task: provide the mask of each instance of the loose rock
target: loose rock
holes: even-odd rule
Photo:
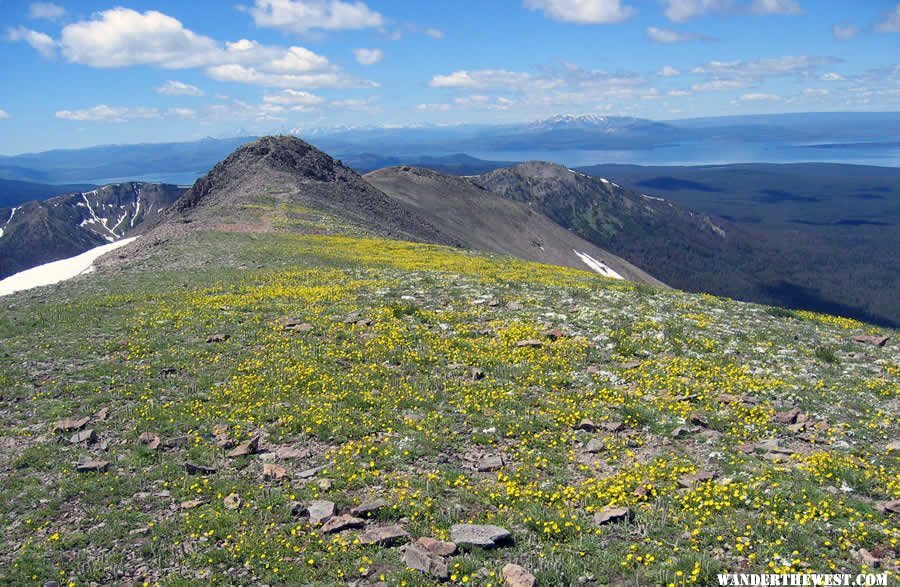
[[[335,515],[335,505],[333,502],[325,500],[316,500],[311,502],[307,509],[310,517],[310,522],[315,525],[322,524]]]
[[[510,542],[512,538],[511,533],[507,530],[498,526],[490,525],[458,524],[451,527],[451,540],[456,543],[459,547],[469,547],[492,548]]]
[[[141,444],[147,446],[151,450],[157,450],[160,445],[160,437],[156,434],[145,432],[140,435],[138,439]]]
[[[537,582],[536,577],[530,573],[524,568],[519,565],[510,563],[504,566],[502,570],[502,575],[506,583],[507,587],[537,587]]]
[[[421,537],[416,541],[416,545],[434,555],[445,557],[453,555],[457,550],[457,545],[453,542],[439,540],[429,537]]]
[[[104,472],[108,469],[109,463],[108,461],[100,460],[92,460],[86,462],[80,463],[76,465],[76,470],[81,473],[96,472]]]
[[[496,455],[491,456],[485,456],[477,463],[476,468],[478,472],[489,472],[496,471],[502,468],[504,464],[502,456]]]
[[[365,502],[351,509],[349,514],[356,516],[367,517],[379,510],[389,505],[388,502],[382,499],[378,499],[370,502]]]
[[[264,480],[282,480],[288,476],[288,470],[284,467],[270,463],[264,463],[262,474]]]
[[[214,334],[207,337],[206,342],[209,343],[220,343],[228,341],[232,337],[228,334]]]
[[[52,429],[52,432],[70,432],[80,430],[86,426],[91,419],[88,417],[85,417],[77,419],[68,418],[55,422]]]
[[[328,534],[342,532],[349,529],[357,528],[361,528],[365,525],[365,521],[363,519],[348,515],[339,515],[341,516],[332,517],[323,524],[321,529],[323,533]]]
[[[374,544],[382,546],[392,546],[409,540],[409,535],[400,525],[374,527],[367,530],[358,537],[361,544]]]
[[[70,437],[69,442],[72,444],[77,444],[84,443],[91,444],[97,441],[97,435],[93,429],[88,429],[77,432]]]
[[[258,451],[260,439],[260,435],[256,435],[248,442],[240,444],[226,454],[230,458],[235,458],[243,456],[248,456],[254,454]]]
[[[886,336],[872,335],[857,335],[852,337],[854,341],[862,343],[869,344],[879,347],[883,347],[890,338]]]
[[[442,559],[415,545],[410,545],[406,549],[403,555],[403,561],[408,568],[418,570],[430,576],[440,580],[445,580],[449,578],[448,568],[446,562]]]
[[[210,475],[216,473],[217,469],[213,467],[203,466],[205,465],[200,465],[187,461],[184,464],[185,471],[189,474]]]

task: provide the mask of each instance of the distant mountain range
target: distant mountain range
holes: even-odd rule
[[[816,113],[706,118],[660,122],[636,118],[588,115],[578,116],[561,115],[534,122],[516,124],[359,128],[310,131],[317,145],[363,172],[394,164],[416,164],[423,159],[466,153],[496,152],[632,150],[643,151],[684,144],[715,144],[724,140],[752,144],[772,141],[812,145],[825,149],[832,145],[841,146],[896,142],[900,136],[900,113]],[[72,150],[59,150],[0,158],[0,178],[43,183],[107,183],[126,180],[169,181],[174,177],[191,178],[177,183],[190,183],[239,146],[255,140],[251,135],[227,139],[205,139],[193,142],[104,146]],[[385,160],[377,164],[372,159],[373,152]],[[362,162],[362,167],[356,167],[354,158]]]

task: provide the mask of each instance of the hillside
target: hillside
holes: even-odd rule
[[[367,174],[364,178],[410,211],[423,218],[467,249],[504,254],[531,261],[583,269],[593,262],[610,269],[606,274],[624,277],[629,280],[658,285],[662,284],[635,266],[578,237],[527,205],[511,201],[477,186],[465,179],[447,175],[425,169],[405,166],[380,170]]]
[[[520,565],[545,585],[711,585],[718,571],[756,572],[897,570],[899,348],[895,334],[851,321],[630,284],[585,272],[396,241],[277,233],[218,232],[208,229],[185,232],[155,247],[144,257],[58,286],[8,296],[0,308],[0,545],[0,583],[17,585],[65,582],[254,585],[434,585],[498,585],[508,563]],[[891,335],[885,347],[854,341],[854,335]]]
[[[722,218],[758,235],[758,240],[767,242],[770,249],[763,260],[768,269],[766,280],[760,280],[761,290],[753,300],[780,305],[794,305],[821,312],[836,313],[891,325],[900,325],[900,302],[896,295],[900,263],[895,251],[900,238],[900,168],[831,164],[743,164],[684,167],[602,165],[578,169],[593,176],[612,178],[624,187],[666,198],[677,205]],[[797,257],[807,260],[797,263]]]
[[[109,185],[83,192],[76,192],[42,201],[32,201],[10,208],[0,208],[0,278],[49,262],[73,256],[92,248],[140,232],[146,223],[151,224],[159,217],[162,211],[180,197],[183,190],[174,185],[128,182]]]
[[[675,197],[662,198],[652,189],[656,182],[637,191],[625,188],[609,179],[576,172],[551,164],[535,162],[487,173],[472,179],[475,183],[511,199],[532,204],[562,226],[572,229],[576,234],[646,270],[669,285],[686,291],[707,292],[737,299],[823,311],[887,325],[898,324],[896,296],[886,295],[896,289],[896,258],[884,259],[885,241],[875,242],[872,250],[887,268],[876,269],[861,248],[838,251],[820,234],[789,232],[779,235],[733,219],[727,220],[681,207]],[[725,190],[706,196],[724,199],[740,196]],[[718,211],[729,205],[721,202],[711,208]]]

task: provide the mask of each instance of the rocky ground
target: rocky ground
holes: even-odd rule
[[[897,414],[900,348],[894,334],[853,321],[611,281],[585,272],[479,256],[434,246],[368,239],[231,232],[189,234],[152,250],[139,260],[55,287],[3,297],[0,317],[0,584],[323,585],[708,585],[718,572],[885,572],[896,581],[900,499]]]

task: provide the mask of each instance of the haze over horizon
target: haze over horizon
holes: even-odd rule
[[[519,122],[565,113],[633,116],[658,120],[744,114],[822,111],[900,111],[900,63],[896,59],[900,5],[892,0],[855,3],[800,0],[502,0],[485,5],[462,0],[449,12],[432,3],[410,3],[397,0],[260,0],[222,7],[213,2],[33,2],[8,0],[0,4],[0,30],[8,63],[0,75],[0,153],[9,154],[105,144],[170,141],[334,127]]]

